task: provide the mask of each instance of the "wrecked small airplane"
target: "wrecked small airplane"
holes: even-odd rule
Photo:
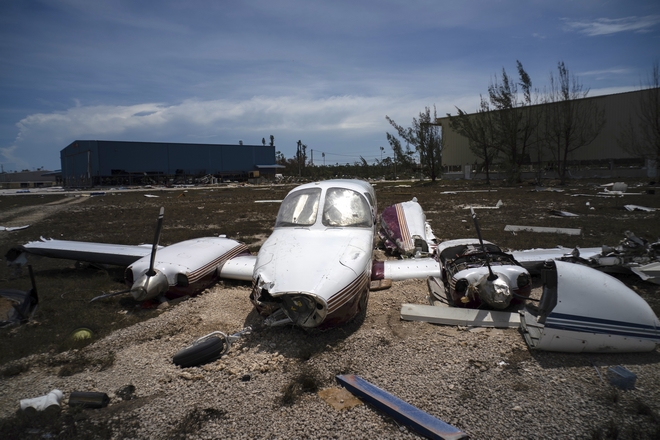
[[[269,326],[293,324],[304,328],[330,328],[347,322],[367,308],[371,281],[387,279],[399,280],[440,274],[439,265],[432,257],[403,264],[397,261],[373,262],[373,241],[376,229],[376,198],[374,189],[368,182],[357,180],[331,180],[301,185],[291,190],[281,204],[273,232],[256,255],[250,255],[245,245],[225,237],[209,237],[190,240],[158,248],[163,212],[161,208],[153,246],[133,246],[54,240],[27,243],[10,251],[7,256],[8,262],[25,262],[24,253],[104,264],[127,265],[125,279],[134,298],[139,301],[156,298],[166,293],[192,293],[199,292],[220,278],[252,281],[251,301]],[[99,297],[106,297],[126,292],[117,292]]]
[[[425,257],[434,253],[437,245],[431,228],[426,219],[424,212],[416,198],[409,201],[392,205],[384,209],[381,215],[380,228],[378,234],[386,249],[403,257]]]

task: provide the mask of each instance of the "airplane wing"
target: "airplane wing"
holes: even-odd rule
[[[123,266],[128,266],[143,257],[148,256],[151,252],[152,245],[140,245],[136,246],[113,244],[84,242],[46,239],[42,237],[40,241],[31,242],[13,249],[6,255],[9,263],[18,259],[22,253],[48,257],[73,260],[99,264],[107,264]]]
[[[239,255],[225,262],[220,272],[220,277],[224,278],[248,281],[251,281],[253,277],[254,268],[257,257],[256,255]]]
[[[601,254],[603,247],[581,248],[577,248],[579,255],[574,254],[575,249],[560,247],[545,249],[535,249],[515,251],[509,253],[525,268],[532,273],[538,273],[546,260],[558,260],[564,258],[570,258],[578,256],[583,259],[587,260],[594,256]]]
[[[416,259],[390,260],[384,261],[374,261],[372,271],[372,280],[387,279],[395,281],[416,278],[423,278],[431,276],[441,277],[441,268],[439,262],[433,258],[418,258]]]

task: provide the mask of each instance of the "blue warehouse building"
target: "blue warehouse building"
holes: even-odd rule
[[[103,185],[114,185],[188,183],[195,179],[211,176],[222,179],[245,180],[249,177],[274,174],[276,169],[275,146],[265,145],[188,144],[184,143],[113,141],[91,140],[76,140],[61,151],[61,167],[63,184],[67,187],[89,187]]]

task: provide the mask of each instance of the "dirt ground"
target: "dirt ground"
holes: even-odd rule
[[[530,182],[510,187],[495,183],[489,186],[477,181],[440,181],[434,184],[427,182],[375,182],[379,211],[391,204],[417,198],[424,210],[437,238],[443,240],[476,236],[467,206],[494,206],[501,200],[503,204],[499,209],[481,209],[477,211],[483,238],[510,250],[560,246],[571,247],[616,246],[628,230],[649,241],[660,240],[659,212],[628,211],[622,206],[629,204],[660,208],[660,189],[649,185],[648,181],[627,182],[629,195],[614,198],[599,195],[608,181],[574,181],[563,187],[547,182],[555,191],[540,191]],[[11,247],[44,237],[60,239],[127,244],[151,243],[159,207],[165,206],[165,220],[160,244],[166,245],[191,238],[221,234],[246,243],[255,253],[271,231],[281,200],[295,185],[251,186],[246,185],[227,185],[214,187],[169,189],[147,188],[135,191],[107,192],[105,196],[89,197],[62,193],[0,195],[0,226],[31,225],[26,230],[0,232],[0,252],[3,256]],[[76,264],[70,261],[30,257],[40,297],[40,304],[32,322],[24,326],[0,329],[0,367],[7,362],[33,353],[58,352],[79,347],[107,335],[112,331],[155,316],[159,311],[142,309],[129,297],[119,297],[89,305],[88,300],[100,294],[124,289],[122,268],[102,268]],[[656,314],[660,316],[660,286],[646,283],[631,275],[621,275],[621,279],[649,302]],[[30,280],[26,269],[18,275],[2,264],[0,270],[0,289],[30,289]],[[581,236],[572,236],[552,233],[504,232],[505,225],[581,228]],[[90,341],[72,342],[69,335],[79,327],[91,328],[95,335]],[[550,210],[569,211],[579,217],[559,217],[549,214]],[[123,315],[116,315],[119,305],[134,311]]]

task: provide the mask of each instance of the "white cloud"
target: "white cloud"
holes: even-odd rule
[[[652,28],[660,23],[660,15],[651,15],[642,17],[634,16],[616,19],[600,18],[590,21],[573,21],[568,19],[564,19],[568,30],[576,31],[591,36],[607,35],[622,32],[635,32],[639,33],[646,32],[650,32]]]
[[[297,139],[301,139],[312,148],[346,154],[362,154],[357,145],[365,151],[377,151],[380,144],[386,144],[384,132],[392,130],[385,119],[386,114],[405,126],[426,106],[432,106],[434,102],[426,99],[354,96],[349,95],[324,98],[292,97],[255,97],[243,101],[221,100],[187,100],[177,104],[151,103],[123,106],[93,106],[77,105],[61,112],[31,114],[17,124],[19,132],[13,145],[0,150],[6,161],[20,163],[22,167],[45,166],[52,169],[59,168],[59,151],[76,139],[122,140],[178,142],[237,143],[238,139],[244,139],[246,144],[258,144],[272,133],[276,138],[276,146],[288,156]],[[444,116],[445,111],[452,111],[454,106],[442,105],[437,99],[439,116]]]

